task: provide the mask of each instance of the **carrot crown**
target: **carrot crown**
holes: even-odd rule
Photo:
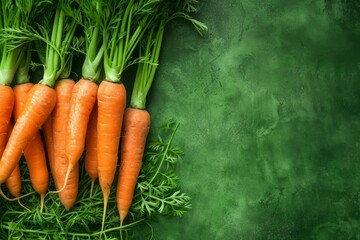
[[[68,75],[70,74],[71,56],[69,52],[71,44],[74,43],[74,36],[77,25],[80,12],[77,8],[76,10],[77,5],[73,1],[69,0],[58,1],[58,3],[56,6],[55,16],[53,17],[53,21],[51,33],[51,38],[46,31],[42,31],[45,36],[44,38],[47,39],[46,44],[45,60],[43,80],[42,78],[41,83],[52,87],[61,74],[64,74],[64,72]]]
[[[31,53],[32,43],[27,43],[23,48],[22,53],[23,57],[22,57],[14,77],[14,80],[16,85],[26,83],[30,81],[30,77],[29,73],[31,61]]]
[[[82,15],[81,24],[84,29],[85,37],[85,59],[82,68],[82,74],[83,78],[92,80],[96,82],[100,80],[100,76],[102,69],[104,49],[102,34],[104,30],[108,24],[110,15],[110,9],[113,7],[101,0],[78,0],[78,1]]]
[[[206,25],[190,16],[189,14],[197,10],[196,5],[197,1],[191,0],[185,0],[173,2],[173,1],[162,0],[159,3],[157,10],[157,15],[153,22],[152,26],[149,29],[140,45],[140,57],[147,58],[147,61],[140,62],[137,71],[131,98],[130,106],[135,108],[144,109],[146,108],[146,98],[155,76],[158,65],[163,36],[164,34],[165,25],[173,19],[179,17],[184,18],[192,22],[196,29],[201,33],[207,29]]]
[[[104,50],[104,63],[105,79],[114,82],[120,82],[120,79],[123,72],[129,65],[142,61],[142,59],[131,60],[132,55],[144,33],[151,25],[152,20],[154,17],[155,8],[159,1],[160,0],[137,0],[139,1],[132,0],[124,1],[112,0],[112,6],[110,15],[112,20],[109,24],[104,32],[103,37],[104,46],[107,46]]]
[[[42,4],[43,0],[36,3],[32,1],[20,1],[2,0],[0,4],[0,52],[1,56],[0,67],[0,84],[5,85],[10,85],[14,77],[16,71],[19,65],[21,60],[24,56],[22,53],[22,45],[16,44],[14,47],[14,39],[8,35],[6,29],[11,28],[23,29],[27,27],[29,22],[36,16],[41,12],[37,8]]]

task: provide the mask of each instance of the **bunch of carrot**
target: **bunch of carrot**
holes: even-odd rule
[[[68,210],[74,205],[77,196],[79,176],[79,162],[85,150],[85,169],[92,181],[92,188],[97,177],[103,193],[104,202],[103,225],[105,220],[107,204],[118,164],[118,153],[120,149],[120,164],[116,198],[121,225],[128,214],[142,162],[146,141],[150,126],[150,115],[146,109],[146,98],[156,73],[165,26],[172,19],[180,17],[190,20],[199,31],[206,30],[205,26],[188,15],[196,10],[197,0],[170,1],[164,0],[56,0],[28,1],[4,0],[1,4],[0,15],[0,43],[2,56],[0,67],[0,184],[6,183],[15,200],[19,200],[21,183],[18,164],[23,153],[30,171],[31,182],[35,191],[40,194],[42,208],[49,181],[47,161],[57,190],[48,193],[57,193],[64,207]],[[123,73],[129,66],[138,64],[136,76],[129,106],[126,108],[126,90],[122,82]],[[77,50],[85,55],[81,73],[83,77],[76,82],[69,78],[71,72],[73,52]],[[34,84],[30,82],[29,71],[33,51],[37,53],[36,57],[44,68],[42,80]],[[42,140],[41,133],[45,138],[46,151]],[[15,124],[11,128],[12,117]]]

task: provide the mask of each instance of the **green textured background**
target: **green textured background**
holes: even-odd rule
[[[301,1],[277,0],[207,0],[200,3],[200,11],[197,17],[208,25],[210,31],[203,37],[198,36],[187,22],[175,22],[168,29],[161,58],[161,65],[148,102],[149,109],[153,117],[154,128],[166,118],[175,118],[182,124],[174,141],[185,150],[185,157],[176,167],[181,180],[182,189],[192,197],[193,209],[182,218],[161,218],[155,227],[155,236],[160,240],[205,239],[360,239],[360,135],[360,0],[305,0]]]

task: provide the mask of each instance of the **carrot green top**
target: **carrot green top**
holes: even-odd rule
[[[161,0],[158,5],[156,18],[154,20],[152,25],[149,29],[140,45],[140,57],[148,58],[148,60],[140,63],[139,64],[131,97],[130,106],[134,108],[145,109],[146,107],[146,98],[155,76],[156,70],[157,70],[160,53],[165,26],[168,22],[177,17],[181,17],[191,21],[197,30],[201,33],[207,29],[207,28],[204,24],[190,16],[189,14],[196,11],[196,7],[197,1],[191,0],[182,0],[175,1]]]
[[[82,16],[80,24],[83,26],[85,35],[85,59],[82,68],[82,77],[96,82],[100,81],[100,75],[102,70],[103,64],[104,47],[102,39],[102,34],[105,28],[108,24],[110,15],[110,10],[112,6],[102,0],[77,0]]]
[[[151,25],[151,21],[154,17],[155,8],[159,1],[160,0],[112,0],[110,5],[111,9],[110,15],[111,20],[106,28],[103,35],[103,40],[105,48],[104,51],[104,63],[105,79],[112,82],[120,82],[123,71],[130,65],[141,60],[139,59],[131,59],[133,53],[147,28]]]
[[[0,84],[5,85],[10,85],[14,77],[16,71],[24,54],[22,54],[22,49],[21,45],[13,46],[12,38],[6,34],[6,29],[10,28],[14,28],[23,29],[27,27],[28,23],[32,21],[40,12],[40,10],[44,1],[38,1],[32,0],[26,1],[22,1],[2,0],[0,4],[0,48],[0,53],[1,57],[0,64]]]
[[[31,54],[32,48],[31,50],[32,45],[33,44],[29,43],[25,45],[22,50],[22,55],[21,60],[15,74],[14,79],[16,85],[17,85],[30,82],[30,77],[29,73],[31,60]]]
[[[62,74],[69,63],[69,50],[72,44],[80,12],[77,7],[75,0],[60,0],[56,1],[46,0],[21,0],[17,1],[5,0],[10,3],[21,6],[27,14],[24,22],[22,17],[18,20],[22,24],[8,24],[4,26],[3,30],[0,34],[0,38],[0,42],[5,42],[8,49],[15,51],[20,51],[20,47],[29,42],[34,41],[38,51],[43,48],[45,53],[39,55],[44,65],[44,70],[43,79],[39,82],[52,87],[57,79]],[[12,60],[13,61],[7,65],[11,65],[16,61]],[[36,29],[31,25],[34,25],[38,28]],[[20,62],[16,62],[17,66]],[[36,24],[33,23],[35,20]]]
[[[40,82],[51,87],[53,86],[55,82],[64,71],[68,65],[69,61],[71,62],[71,55],[67,53],[69,53],[69,49],[72,43],[73,43],[73,39],[77,25],[79,15],[79,11],[74,4],[74,1],[68,0],[60,0],[54,7],[56,8],[55,13],[53,17],[52,23],[51,38],[48,33],[50,29],[40,29],[46,40],[45,42],[46,44],[45,61],[43,78]]]

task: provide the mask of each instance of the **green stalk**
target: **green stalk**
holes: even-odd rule
[[[57,53],[53,47],[47,44],[46,47],[47,51],[46,52],[45,66],[43,79],[44,83],[50,86],[52,86],[51,82],[55,80],[52,79],[54,79],[53,74],[55,70],[54,69],[55,67],[53,63],[53,60]],[[51,38],[51,43],[57,42],[56,41],[56,35],[58,26],[60,11],[60,9],[57,9],[55,14],[52,31]]]
[[[80,8],[82,12],[84,20],[83,20],[82,24],[87,31],[89,31],[86,38],[85,47],[86,45],[85,54],[85,59],[82,68],[82,77],[91,81],[98,82],[102,71],[102,64],[104,53],[104,49],[103,39],[101,34],[104,32],[104,28],[108,23],[109,19],[102,19],[101,17],[107,15],[102,11],[105,11],[105,7],[103,2],[96,0],[89,1],[85,0],[79,0]]]
[[[142,109],[146,109],[146,98],[151,86],[154,79],[158,63],[158,59],[159,59],[163,36],[164,30],[164,22],[161,22],[160,27],[156,26],[157,25],[153,26],[151,30],[147,36],[148,36],[145,46],[145,51],[142,55],[145,57],[150,55],[149,62],[140,63],[137,72],[134,85],[133,90],[131,97],[130,106],[134,108]]]
[[[32,43],[28,44],[23,48],[22,53],[23,57],[21,57],[21,61],[15,74],[14,79],[16,85],[22,84],[30,82],[30,77],[29,73],[31,60],[31,44]]]
[[[52,24],[51,35],[50,40],[46,31],[45,35],[47,35],[41,40],[45,40],[46,46],[46,50],[44,68],[44,72],[43,79],[39,82],[48,86],[53,87],[57,79],[62,78],[68,78],[71,70],[72,56],[69,52],[70,47],[73,42],[73,40],[77,26],[76,18],[79,10],[74,8],[74,6],[68,6],[65,4],[70,4],[71,1],[60,1],[57,5],[55,15]],[[76,9],[70,13],[67,9]],[[38,43],[37,47],[42,47]],[[40,58],[42,58],[40,54]]]
[[[121,19],[121,22],[116,22],[117,27],[111,26],[104,35],[104,40],[105,46],[111,45],[110,49],[104,51],[104,60],[105,80],[117,83],[121,82],[121,76],[124,70],[130,65],[136,63],[130,61],[134,51],[138,45],[143,35],[152,24],[153,14],[155,12],[158,1],[146,1],[148,2],[130,0],[127,4],[125,10],[115,8],[115,18]],[[118,8],[122,7],[119,4]],[[111,39],[108,39],[109,35]]]
[[[10,39],[7,38],[2,40],[0,47],[1,54],[0,71],[0,85],[10,85],[13,80],[16,71],[18,67],[23,56],[22,51],[22,47],[20,46],[11,49],[8,47]],[[22,20],[26,18],[22,9],[18,8],[13,5],[9,4],[9,0],[2,0],[0,10],[1,15],[0,18],[0,26],[1,30],[10,27],[19,27],[23,24]]]

